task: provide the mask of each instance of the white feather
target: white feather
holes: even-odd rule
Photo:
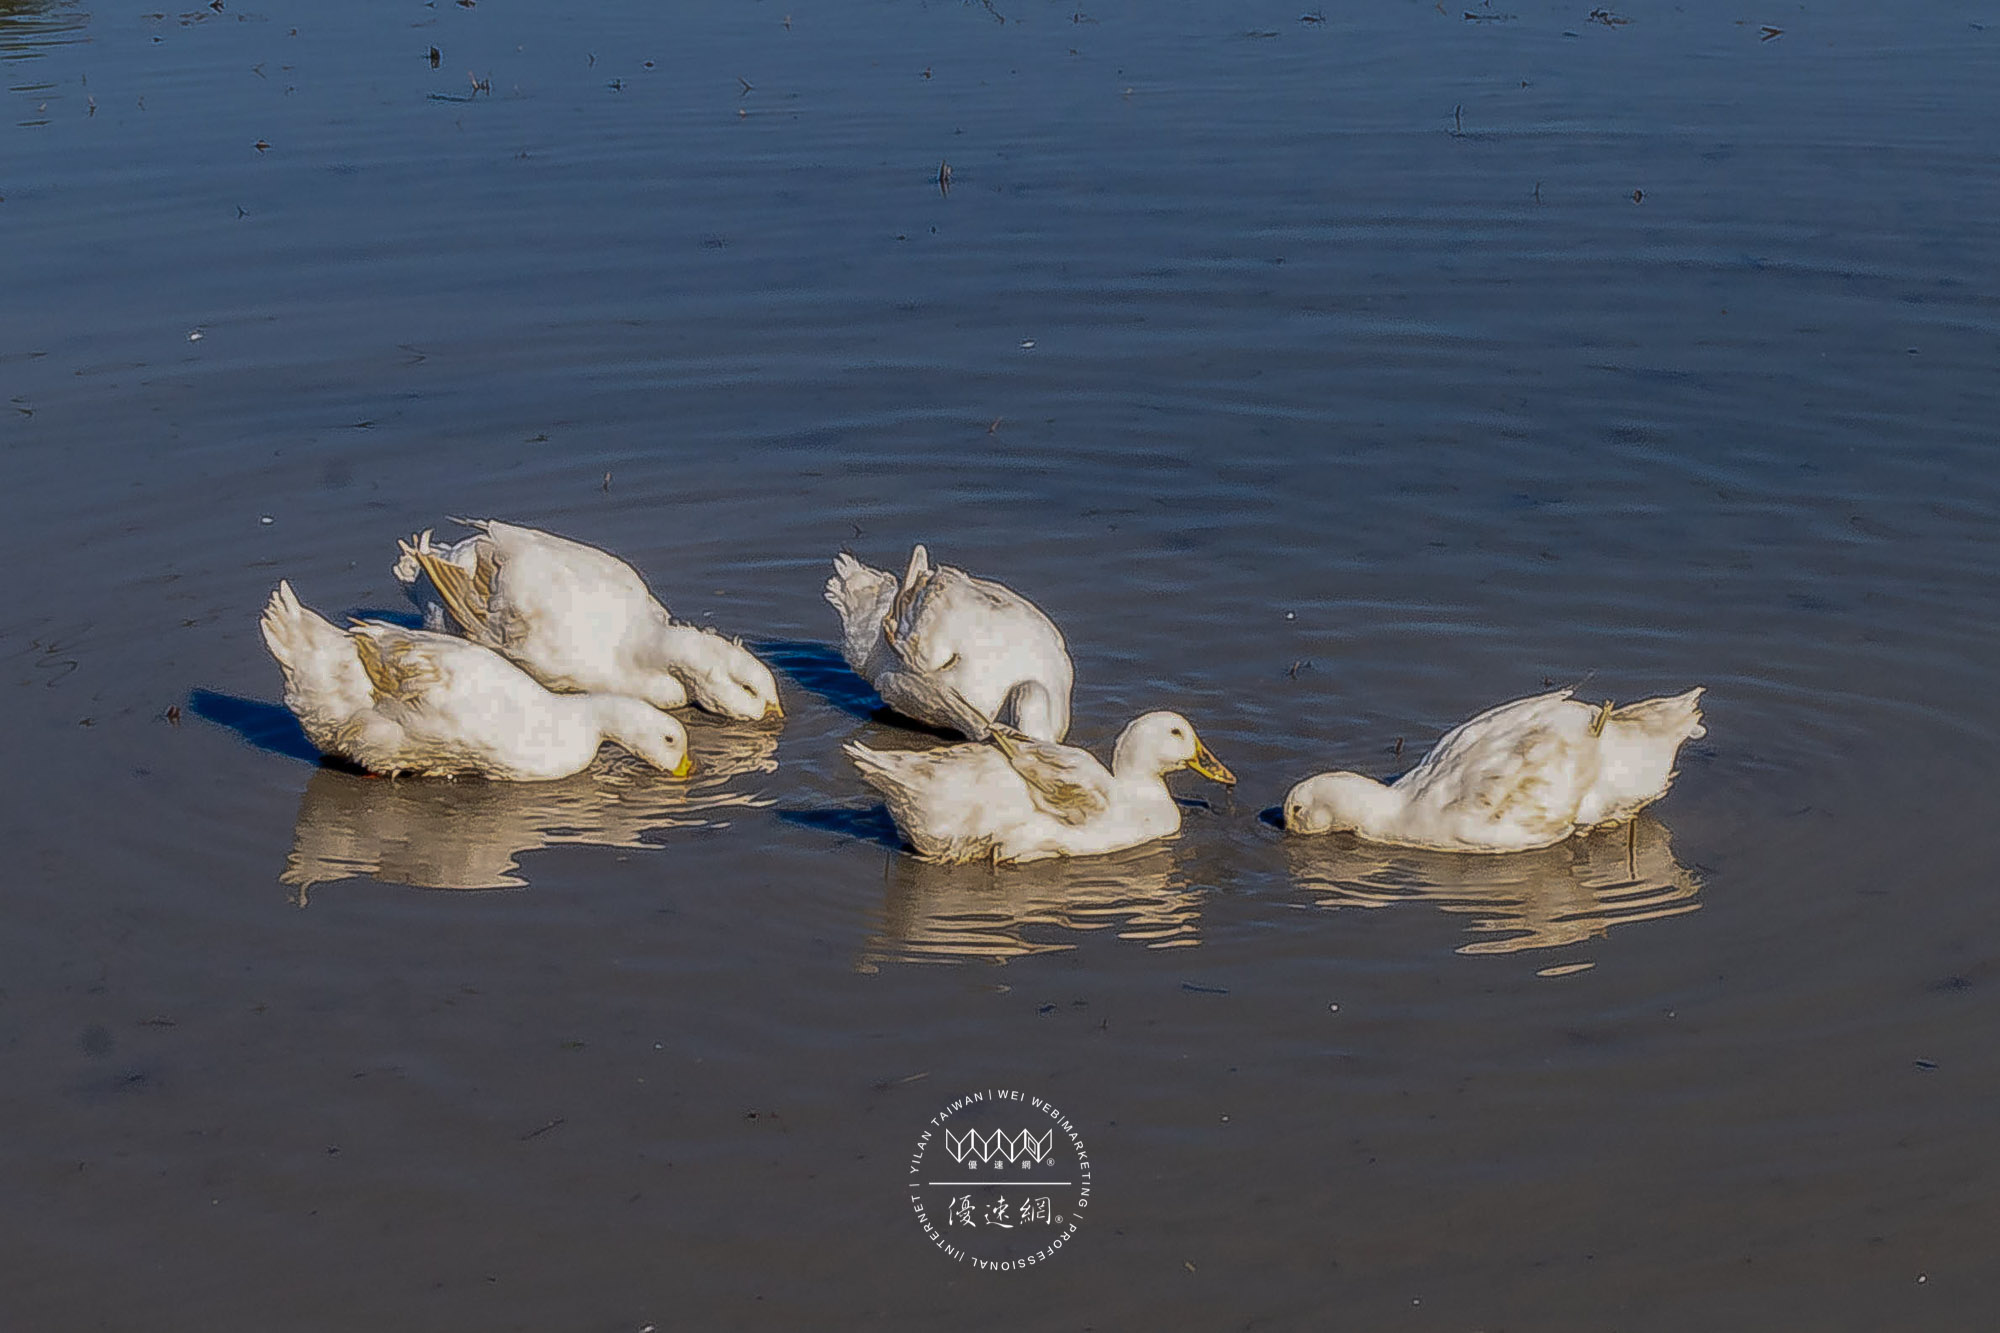
[[[881,793],[899,830],[922,858],[942,862],[1027,862],[1051,857],[1092,855],[1118,851],[1176,833],[1182,814],[1164,780],[1166,773],[1198,763],[1206,774],[1227,782],[1235,780],[1202,747],[1191,724],[1177,713],[1154,712],[1133,721],[1120,736],[1109,768],[1080,748],[1015,736],[1003,727],[992,740],[916,752],[879,751],[851,741],[844,748],[867,782]]]
[[[686,733],[678,719],[622,695],[553,694],[497,653],[464,639],[377,622],[361,622],[343,631],[300,604],[288,583],[281,583],[267,604],[261,621],[262,634],[285,675],[285,700],[316,747],[374,772],[446,776],[473,774],[508,780],[542,780],[566,776],[588,766],[605,740],[614,741],[655,766],[684,777],[689,770]]]
[[[1061,741],[1069,730],[1074,669],[1063,636],[1048,617],[1024,597],[998,582],[975,578],[952,566],[932,566],[925,547],[918,545],[902,580],[864,565],[843,551],[824,593],[842,620],[842,653],[852,668],[871,683],[889,706],[914,719],[978,739],[985,734],[979,717],[1001,721],[1038,740]],[[961,699],[979,716],[971,716],[958,704]]]
[[[493,520],[461,520],[476,530],[474,535],[447,546],[432,546],[428,531],[406,542],[392,571],[424,613],[427,628],[459,631],[496,649],[551,690],[623,694],[643,699],[659,708],[699,707],[740,721],[783,716],[775,679],[769,669],[742,645],[705,628],[677,623],[630,564],[598,548],[535,529]],[[464,572],[473,591],[461,616],[422,565],[427,556]]]
[[[1299,832],[1351,831],[1373,842],[1410,847],[1470,851],[1513,851],[1548,846],[1593,827],[1624,822],[1667,792],[1680,744],[1702,734],[1698,687],[1676,697],[1646,700],[1620,708],[1580,703],[1566,690],[1510,702],[1483,713],[1449,732],[1417,766],[1390,786],[1354,773],[1324,773],[1295,785],[1285,803],[1285,826]]]

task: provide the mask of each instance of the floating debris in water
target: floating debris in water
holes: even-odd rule
[[[916,1083],[931,1076],[929,1069],[922,1069],[913,1075],[905,1075],[899,1079],[883,1079],[873,1087],[875,1092],[884,1093],[893,1087],[901,1087],[907,1083]]]

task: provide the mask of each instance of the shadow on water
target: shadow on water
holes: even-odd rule
[[[405,629],[418,630],[425,628],[423,617],[420,613],[407,609],[390,610],[379,608],[357,608],[349,613],[350,619],[378,621],[398,626]]]
[[[254,747],[287,757],[350,772],[361,772],[359,768],[344,761],[325,757],[307,738],[294,715],[282,705],[195,688],[188,697],[187,709],[200,718],[233,731]],[[359,607],[349,613],[349,619],[378,620],[412,629],[423,629],[422,616],[409,611]]]
[[[779,810],[775,813],[781,821],[800,827],[875,843],[891,850],[902,851],[904,844],[885,806],[877,805],[864,808],[834,808]]]
[[[749,643],[753,651],[776,670],[823,701],[857,719],[958,743],[966,739],[958,733],[905,716],[889,707],[866,681],[855,674],[836,650],[827,645],[809,641],[771,640]]]
[[[791,640],[767,640],[750,644],[751,648],[771,666],[799,686],[840,710],[863,720],[877,720],[885,707],[872,688],[852,671],[836,650],[823,643]]]
[[[318,749],[308,739],[293,714],[281,705],[197,689],[188,696],[188,711],[204,720],[232,731],[256,748],[316,765],[326,762]]]

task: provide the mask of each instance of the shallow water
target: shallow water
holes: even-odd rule
[[[1745,12],[1495,8],[1137,5],[594,6],[124,8],[0,3],[0,393],[8,753],[0,1165],[0,1303],[13,1327],[547,1328],[933,1326],[1498,1328],[1969,1327],[1994,1306],[1996,1011],[1994,597],[2000,586],[1997,29],[1973,6],[1910,19],[1856,3]],[[393,541],[456,513],[531,521],[621,551],[681,614],[744,636],[779,668],[789,719],[780,734],[698,728],[705,780],[688,790],[615,765],[537,791],[380,782],[317,767],[282,712],[254,615],[280,576],[327,613],[400,609]],[[1104,748],[1143,709],[1181,709],[1242,781],[1232,794],[1189,778],[1183,836],[1116,859],[1003,873],[912,864],[837,750],[850,736],[916,743],[840,665],[820,587],[836,548],[891,564],[915,542],[1032,595],[1068,633],[1078,669],[1076,740]],[[1258,817],[1300,775],[1338,766],[1391,775],[1451,724],[1501,699],[1573,681],[1619,700],[1706,683],[1709,732],[1640,830],[1500,863],[1290,841]],[[904,1198],[905,1163],[927,1118],[977,1088],[1016,1088],[1059,1105],[1090,1145],[1097,1191],[1075,1240],[1027,1274],[967,1272],[926,1242]]]

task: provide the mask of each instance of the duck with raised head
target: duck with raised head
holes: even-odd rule
[[[1182,811],[1165,781],[1166,775],[1184,767],[1220,783],[1234,785],[1235,776],[1210,753],[1187,720],[1175,712],[1146,713],[1128,725],[1118,739],[1109,768],[1082,748],[1035,739],[1003,723],[989,723],[987,740],[921,751],[879,751],[853,741],[843,747],[865,781],[881,794],[898,829],[921,858],[938,862],[1026,862],[1061,856],[1086,856],[1119,851],[1177,833]]]

